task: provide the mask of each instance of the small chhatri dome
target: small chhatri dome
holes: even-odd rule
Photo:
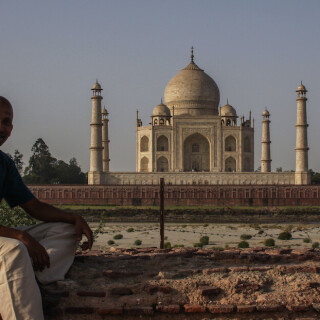
[[[164,104],[163,103],[161,98],[161,103],[154,108],[153,112],[153,116],[170,116],[170,111],[168,107]]]
[[[270,114],[268,110],[266,109],[265,109],[262,115],[263,116],[270,116]]]
[[[105,107],[105,105],[102,111],[102,114],[106,114],[107,116],[108,113]]]
[[[219,88],[213,79],[195,64],[194,59],[193,49],[192,47],[191,56],[191,60],[189,64],[170,80],[166,87],[164,96],[166,105],[171,109],[172,109],[174,105],[176,115],[188,114],[196,116],[199,115],[217,115],[220,98]]]
[[[223,116],[237,116],[236,111],[228,102],[227,100],[227,104],[222,107],[220,111],[220,115]]]
[[[298,87],[296,91],[297,92],[301,91],[306,92],[307,92],[306,88],[305,87],[302,83],[302,80],[301,83]]]
[[[103,90],[101,87],[101,86],[98,82],[97,80],[96,82],[93,86],[91,90]]]

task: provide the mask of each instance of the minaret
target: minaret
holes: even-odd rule
[[[270,114],[269,112],[266,108],[262,115],[263,116],[262,125],[262,138],[261,145],[262,143],[261,158],[261,172],[271,172],[271,165],[270,146],[271,143],[270,138],[270,127],[269,129],[270,119],[269,121]]]
[[[93,93],[91,98],[92,102],[92,120],[90,124],[91,128],[91,134],[90,157],[90,170],[88,180],[88,184],[101,184],[102,162],[102,149],[103,151],[102,142],[102,131],[101,108],[101,102],[103,98],[101,95],[101,91],[103,90],[97,80],[91,89]]]
[[[109,172],[109,161],[110,163],[109,154],[109,142],[110,142],[108,138],[108,123],[109,121],[108,117],[108,113],[105,107],[104,107],[102,111],[102,138],[103,154],[102,158],[103,162],[103,172]]]
[[[299,86],[296,91],[297,93],[297,113],[296,136],[296,149],[295,147],[296,155],[296,171],[295,184],[306,184],[310,183],[310,178],[308,174],[308,153],[309,147],[308,149],[307,131],[308,123],[307,125],[306,102],[307,101],[306,94],[307,91],[305,87],[302,83]]]

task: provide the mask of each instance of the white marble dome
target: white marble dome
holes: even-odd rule
[[[185,114],[196,115],[217,115],[220,98],[219,88],[213,79],[195,64],[192,57],[190,63],[175,76],[170,80],[165,89],[164,99],[166,104],[170,109],[170,111],[174,105],[175,115]]]

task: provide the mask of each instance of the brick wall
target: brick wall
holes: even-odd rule
[[[308,185],[304,186],[288,185],[178,185],[165,185],[165,205],[203,205],[234,206],[315,206],[320,205],[320,186]],[[45,202],[53,204],[93,204],[124,205],[159,205],[159,185],[30,185],[29,187],[36,197]]]

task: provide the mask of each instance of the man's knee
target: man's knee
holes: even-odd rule
[[[29,256],[28,253],[26,246],[20,241],[16,239],[6,238],[1,238],[0,245],[0,254],[2,255],[11,254],[15,253],[15,255],[24,256],[22,255]]]

